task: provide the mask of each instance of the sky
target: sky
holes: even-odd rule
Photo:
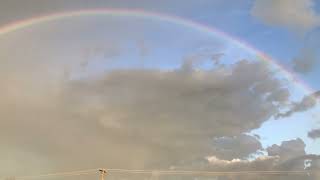
[[[320,0],[190,0],[186,1],[178,0],[54,0],[0,0],[0,143],[0,178],[104,167],[126,169],[230,171],[285,171],[320,170],[320,107],[318,103],[320,96],[320,53]],[[201,176],[174,176],[111,174],[109,179],[207,179]],[[242,180],[271,179],[265,175],[211,177],[218,180]],[[271,176],[274,180],[293,179],[318,180],[319,175],[303,175]],[[93,176],[84,176],[77,179],[97,178]],[[59,15],[44,21],[38,19]]]

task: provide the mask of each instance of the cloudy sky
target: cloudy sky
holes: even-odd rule
[[[320,96],[320,0],[160,0],[54,0],[0,0],[0,178],[104,167],[126,169],[226,171],[287,171],[320,170],[320,107],[318,103]],[[249,175],[212,177],[171,175],[167,176],[145,175],[111,174],[108,179],[193,179],[242,180],[272,179],[317,180],[319,175]],[[77,179],[98,178],[95,176],[84,176]]]

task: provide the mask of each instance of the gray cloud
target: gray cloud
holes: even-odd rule
[[[222,57],[224,56],[224,53],[215,53],[217,54],[213,54],[211,58],[214,64],[215,65],[219,65]]]
[[[237,171],[255,170],[256,171],[274,171],[272,170],[292,171],[313,170],[317,171],[319,168],[319,164],[320,156],[316,155],[309,155],[305,153],[305,143],[300,139],[296,139],[292,140],[281,142],[281,145],[273,145],[267,148],[268,156],[261,156],[254,160],[242,160],[240,159],[224,160],[214,157],[209,157],[208,162],[212,167],[213,169],[217,168],[220,170],[229,170],[231,169]],[[236,180],[267,180],[271,178],[274,180],[299,180],[304,179],[311,180],[315,180],[319,178],[319,174],[313,174],[309,175],[275,175],[271,176],[265,175],[247,175],[239,176],[223,177],[219,177],[219,180],[225,180],[229,178],[232,178]]]
[[[305,143],[299,138],[296,139],[282,142],[281,145],[274,145],[270,147],[267,148],[268,155],[271,156],[275,156],[279,157],[278,162],[274,165],[273,169],[284,170],[288,170],[292,171],[297,170],[299,171],[307,169],[308,170],[318,170],[319,166],[317,166],[319,159],[320,161],[320,156],[316,155],[314,155],[306,154],[305,149]],[[292,176],[278,177],[275,179],[295,179],[300,180],[301,178],[311,180],[315,180],[319,178],[319,174],[314,174],[310,175],[306,175],[302,177],[300,176]],[[305,163],[308,162],[307,164]]]
[[[297,72],[302,73],[306,73],[310,72],[314,69],[318,62],[318,57],[316,53],[316,49],[314,48],[303,48],[297,57],[292,61],[293,65],[293,69]]]
[[[206,170],[223,171],[233,170],[234,171],[292,171],[313,170],[317,171],[319,168],[319,164],[320,156],[310,154],[306,154],[305,149],[305,143],[300,139],[295,139],[293,140],[285,141],[278,145],[273,145],[266,149],[268,154],[251,160],[245,159],[233,159],[227,160],[221,159],[215,156],[211,156],[207,157],[207,164],[203,163],[201,164]],[[315,180],[319,178],[319,174],[303,175],[265,175],[255,174],[249,175],[245,174],[238,176],[225,176],[217,178],[220,180],[232,179],[239,180],[267,180],[271,178],[275,180],[299,180],[304,179],[311,180]]]
[[[283,113],[280,113],[275,116],[277,118],[281,118],[288,117],[295,113],[302,112],[306,111],[316,106],[318,99],[320,96],[320,91],[318,91],[310,95],[306,96],[299,102],[294,102],[292,103],[292,107],[287,111]]]
[[[182,68],[182,69],[187,70],[191,70],[196,67],[198,67],[204,64],[209,62],[211,66],[212,65],[217,66],[222,65],[221,62],[221,60],[224,55],[224,53],[216,53],[217,50],[222,51],[223,47],[223,45],[221,44],[216,44],[215,46],[211,47],[207,47],[197,48],[196,52],[184,57],[184,62]],[[210,43],[211,45],[212,46],[212,43]]]
[[[215,138],[212,144],[213,148],[213,152],[212,153],[215,157],[226,160],[230,160],[239,158],[241,159],[249,157],[249,155],[255,153],[259,150],[262,150],[262,146],[258,139],[252,136],[246,135],[242,135],[231,137],[225,137]]]
[[[280,146],[278,145],[274,145],[270,147],[267,148],[268,155],[271,156],[279,156],[282,162],[287,161],[294,158],[299,157],[306,155],[305,150],[305,144],[302,140],[298,138],[298,139],[287,141],[282,142]]]
[[[283,27],[301,35],[311,31],[320,25],[320,15],[316,13],[314,6],[314,1],[312,0],[255,0],[253,6],[251,10],[251,14],[259,20],[267,25]],[[317,50],[318,45],[309,45],[302,48],[299,53],[292,61],[293,70],[300,73],[308,73],[312,71],[318,63],[318,59]],[[317,39],[318,36],[311,33],[310,39]]]
[[[319,15],[315,12],[314,8],[314,4],[313,0],[259,0],[255,0],[251,13],[253,16],[257,18],[264,23],[269,25],[285,27],[295,32],[303,33],[312,29],[318,26],[320,22]]]
[[[80,169],[88,167],[155,168],[165,169],[175,165],[184,164],[190,160],[207,157],[214,151],[210,143],[214,137],[231,136],[237,137],[226,143],[218,142],[215,147],[223,148],[242,144],[251,147],[242,147],[242,153],[228,153],[236,158],[247,155],[260,147],[259,142],[242,134],[259,127],[279,110],[277,105],[289,99],[274,95],[284,88],[282,83],[276,79],[266,65],[258,62],[241,61],[231,66],[212,70],[197,70],[191,68],[189,72],[181,69],[167,71],[154,69],[123,69],[111,70],[100,76],[59,81],[45,77],[50,73],[45,66],[27,66],[19,71],[2,71],[1,85],[7,89],[2,92],[0,105],[1,125],[1,142],[9,149],[2,149],[2,155],[9,154],[10,158],[6,164],[10,166],[1,165],[4,174],[16,173],[11,169],[20,170],[21,174],[58,169]],[[17,163],[28,161],[30,156],[40,161],[30,165],[30,169],[25,169]],[[18,156],[10,149],[19,149],[19,152],[30,152],[28,156]],[[227,157],[220,152],[221,157]],[[34,72],[29,75],[25,72]]]
[[[117,45],[114,41],[113,44],[99,44],[92,47],[84,48],[83,53],[83,60],[80,64],[82,70],[86,70],[91,62],[96,60],[100,61],[104,60],[111,61],[113,57],[114,58],[118,56],[120,56],[122,50],[121,49],[120,45]]]
[[[263,63],[244,60],[232,65],[205,70],[196,68],[198,59],[188,63],[186,62],[179,68],[173,70],[133,68],[108,70],[98,76],[80,77],[74,76],[72,72],[62,73],[65,58],[56,57],[51,59],[43,49],[43,54],[34,52],[36,41],[30,41],[30,46],[22,49],[19,57],[15,54],[1,53],[0,80],[1,89],[0,98],[0,138],[2,147],[0,151],[0,175],[22,175],[39,173],[101,167],[114,168],[126,168],[167,169],[171,167],[216,170],[259,170],[275,169],[280,157],[274,156],[260,157],[252,161],[244,158],[262,148],[258,139],[243,134],[260,126],[271,117],[278,113],[278,109],[286,106],[290,94],[283,83],[275,77],[274,73]],[[105,48],[93,48],[90,59],[96,56],[104,56]],[[72,59],[68,59],[71,68],[82,63]],[[127,179],[128,175],[110,177],[116,179]],[[113,48],[106,56],[113,57]],[[37,57],[29,57],[30,51]],[[72,44],[67,51],[74,50]],[[131,178],[141,179],[139,175]],[[209,162],[205,157],[212,157]],[[63,74],[71,74],[68,78]],[[187,63],[188,71],[184,68]],[[205,56],[210,58],[211,53]],[[212,59],[219,58],[213,55]]]
[[[308,137],[313,139],[317,139],[320,138],[320,129],[314,129],[309,132],[308,133]]]

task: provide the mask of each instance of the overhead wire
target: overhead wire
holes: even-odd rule
[[[293,171],[208,171],[186,170],[158,170],[136,169],[118,169],[106,168],[107,174],[149,174],[154,176],[167,175],[179,175],[210,176],[228,176],[251,175],[304,175],[319,174],[320,172],[307,170]],[[104,168],[97,168],[95,169],[90,169],[75,171],[71,171],[51,173],[45,174],[25,176],[12,176],[12,180],[19,180],[45,178],[53,177],[60,178],[74,176],[86,175],[91,174],[98,174],[100,169]],[[9,178],[7,178],[1,178],[5,180]]]
[[[181,171],[173,170],[165,170],[167,171],[161,170],[139,170],[119,169],[108,169],[106,170],[110,173],[127,173],[142,174],[146,174],[165,175],[240,175],[255,174],[268,175],[289,174],[287,175],[294,174],[312,174],[315,172],[313,171],[305,171],[307,170],[301,171],[191,171],[193,170],[188,171],[184,171],[180,170]]]
[[[71,171],[64,172],[60,172],[44,174],[37,175],[23,176],[13,176],[11,177],[15,180],[32,179],[42,178],[51,177],[61,177],[76,176],[89,174],[93,174],[97,173],[97,169],[86,169],[88,170]]]

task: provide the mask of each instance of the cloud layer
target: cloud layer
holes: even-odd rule
[[[100,166],[130,168],[168,168],[172,166],[186,165],[186,162],[212,155],[218,156],[224,159],[237,158],[244,158],[262,147],[255,138],[242,134],[258,127],[278,112],[279,106],[284,106],[288,100],[288,92],[285,88],[284,84],[274,77],[273,73],[265,64],[243,60],[231,66],[214,69],[202,70],[191,67],[185,69],[184,65],[174,70],[144,69],[117,69],[108,71],[100,76],[74,79],[54,79],[50,71],[38,64],[17,71],[16,66],[8,66],[12,71],[1,71],[2,75],[1,84],[6,90],[1,93],[1,140],[7,148],[2,150],[2,154],[9,154],[9,167],[2,164],[3,172],[10,173],[10,169],[19,169],[25,167],[16,163],[28,161],[30,156],[38,160],[28,168],[41,169],[77,169]],[[18,153],[25,152],[29,156],[19,156],[11,149],[19,149]],[[240,146],[241,152],[234,152],[234,146]],[[28,169],[22,171],[33,172]]]

